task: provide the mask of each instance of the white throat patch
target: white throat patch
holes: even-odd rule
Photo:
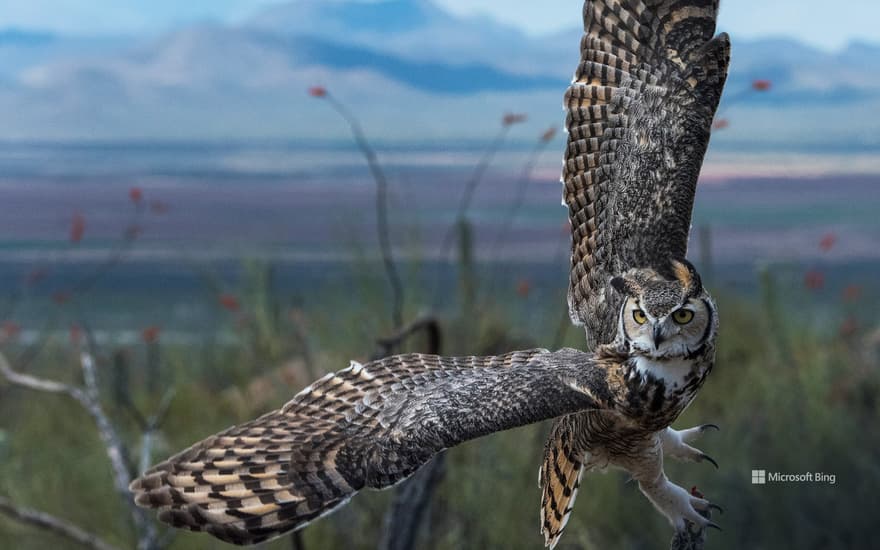
[[[694,363],[693,361],[678,357],[666,359],[656,359],[639,355],[634,358],[634,362],[636,371],[643,375],[649,373],[659,379],[663,379],[668,387],[675,387],[683,385],[685,377],[690,373]]]

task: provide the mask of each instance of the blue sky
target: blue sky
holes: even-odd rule
[[[278,3],[282,0],[0,0],[0,27],[38,28],[81,34],[121,34],[133,32],[158,32],[195,20],[237,21],[269,4]],[[749,38],[761,36],[789,36],[828,49],[840,48],[853,38],[880,42],[880,0],[849,0],[839,3],[846,9],[831,9],[836,4],[823,0],[722,0],[721,27],[738,37]],[[577,25],[578,0],[435,0],[440,4],[457,13],[484,13],[520,27],[534,35]]]

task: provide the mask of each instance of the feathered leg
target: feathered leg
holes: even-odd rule
[[[688,523],[693,524],[699,530],[708,527],[717,528],[706,513],[712,509],[721,510],[718,506],[710,502],[697,493],[692,493],[670,481],[665,474],[663,467],[663,440],[665,431],[654,434],[647,442],[648,446],[641,452],[635,454],[622,461],[615,464],[627,470],[638,483],[641,491],[670,522],[675,529],[680,532],[689,528]]]
[[[708,429],[719,429],[715,424],[705,424],[697,427],[681,430],[675,430],[669,427],[664,431],[660,433],[661,442],[664,455],[680,460],[688,462],[701,462],[706,461],[711,463],[718,469],[718,464],[713,458],[696,448],[689,445],[701,436]]]

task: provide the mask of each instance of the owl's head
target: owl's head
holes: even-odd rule
[[[624,298],[620,312],[618,337],[632,353],[658,359],[692,356],[704,349],[705,344],[713,342],[717,328],[717,315],[715,303],[703,287],[699,276],[692,264],[684,260],[671,262],[670,276],[664,276],[652,269],[634,269],[611,281],[612,286]]]

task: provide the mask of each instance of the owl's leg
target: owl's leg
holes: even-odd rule
[[[683,430],[675,430],[669,427],[664,431],[660,433],[660,438],[664,455],[684,461],[691,462],[701,462],[706,461],[711,463],[718,469],[718,463],[712,458],[698,449],[689,445],[688,443],[695,441],[708,429],[719,429],[715,424],[706,424],[692,428]]]
[[[690,493],[683,488],[669,481],[665,474],[661,472],[659,477],[650,482],[640,481],[639,488],[658,510],[664,514],[678,532],[686,529],[686,520],[700,528],[710,527],[720,529],[717,525],[713,523],[700,512],[707,512],[711,509],[721,509],[716,505],[712,504],[707,500]]]

